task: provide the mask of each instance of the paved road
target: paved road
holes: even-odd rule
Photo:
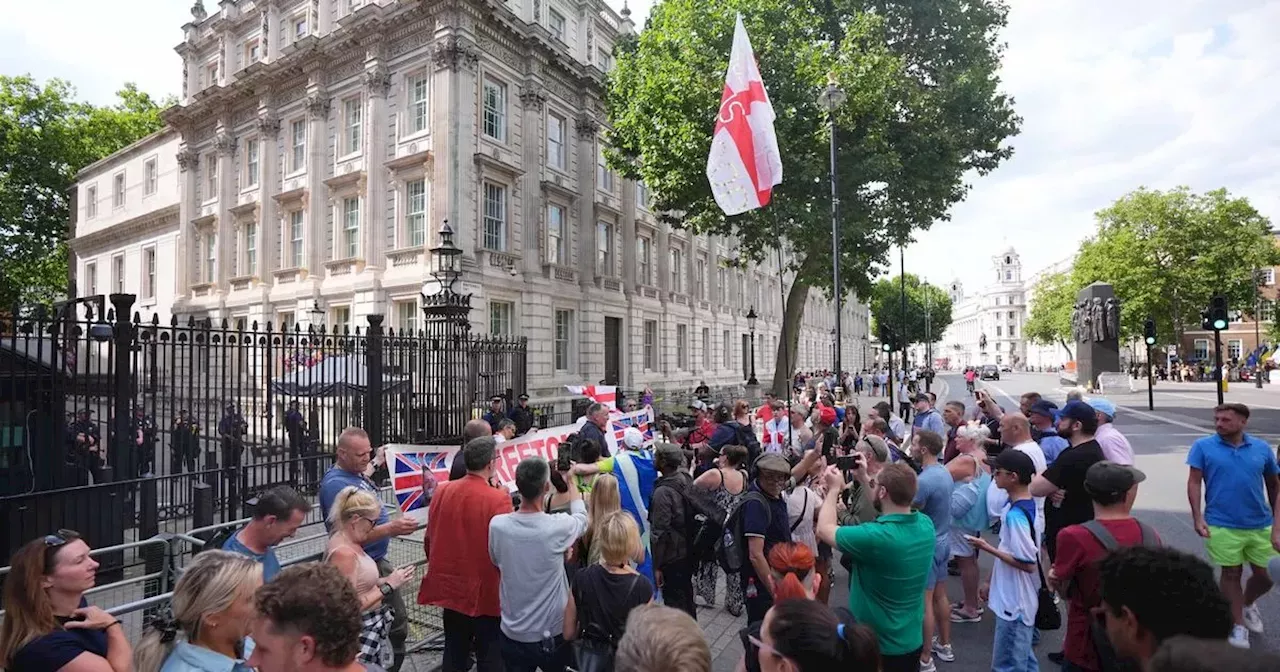
[[[1120,406],[1116,425],[1130,440],[1136,452],[1136,465],[1149,476],[1139,494],[1134,514],[1155,527],[1167,544],[1204,557],[1203,546],[1191,525],[1185,493],[1186,469],[1183,462],[1191,441],[1212,432],[1212,408],[1217,398],[1212,384],[1187,384],[1164,384],[1157,387],[1154,412],[1147,411],[1145,386],[1133,393],[1112,394],[1110,398]],[[989,616],[979,624],[953,624],[952,638],[957,660],[952,663],[939,663],[939,669],[948,672],[977,672],[990,669],[993,617]],[[1275,443],[1280,437],[1280,389],[1268,388],[1259,390],[1239,384],[1231,386],[1226,399],[1249,404],[1254,409],[1249,430]],[[743,622],[718,609],[704,609],[698,618],[712,643],[716,672],[733,671],[742,654],[735,634]],[[1055,376],[1047,374],[1005,374],[1001,381],[983,383],[1006,409],[1017,408],[1019,394],[1035,390],[1061,405],[1067,395]],[[1253,637],[1254,648],[1280,650],[1280,599],[1274,591],[1258,601],[1267,633]],[[939,393],[939,402],[952,399],[972,403],[965,393],[963,379],[958,375],[941,375],[935,383],[934,391]],[[1048,652],[1060,650],[1062,632],[1046,633],[1038,647],[1042,668],[1052,671],[1058,668],[1047,660]],[[837,564],[837,576],[830,603],[838,606],[848,601],[847,575]],[[948,585],[953,601],[960,599],[959,579],[951,578]],[[990,556],[982,554],[984,577],[990,568]],[[866,408],[875,401],[864,398],[860,406]]]

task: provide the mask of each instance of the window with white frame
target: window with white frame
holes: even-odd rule
[[[113,176],[113,188],[112,192],[113,198],[113,208],[122,208],[125,204],[125,192],[126,188],[125,181],[125,172],[119,172]]]
[[[731,368],[732,364],[732,345],[729,330],[724,330],[722,336],[722,360],[721,362],[722,368]]]
[[[713,369],[713,351],[711,345],[710,332],[709,328],[704,327],[702,330],[701,341],[702,339],[702,352],[704,360],[704,367],[708,369]]]
[[[652,285],[651,242],[649,238],[645,237],[637,237],[637,283],[644,285]]]
[[[257,271],[257,225],[253,222],[248,222],[242,228],[243,235],[244,263],[243,275],[254,275]]]
[[[721,304],[727,303],[728,288],[727,287],[727,273],[725,267],[717,267],[717,274],[716,301]]]
[[[599,147],[597,159],[597,180],[599,189],[606,192],[612,193],[614,189],[614,177],[613,172],[609,170],[603,146]]]
[[[144,165],[144,195],[147,196],[155,194],[158,186],[158,164],[156,158],[151,158],[146,161]]]
[[[96,217],[97,213],[97,188],[95,184],[86,188],[85,194],[86,210],[86,219],[90,219]]]
[[[654,320],[645,320],[643,327],[643,365],[645,370],[658,370],[658,365],[657,341],[658,339],[658,323]]]
[[[429,80],[426,72],[422,71],[409,76],[407,82],[407,126],[406,131],[408,135],[413,135],[426,132],[429,127]]]
[[[294,311],[279,311],[277,315],[276,323],[279,327],[281,333],[286,333],[294,331],[296,323],[296,317]]]
[[[738,309],[744,309],[745,307],[747,287],[745,277],[742,271],[739,271],[736,275],[735,291],[737,302]]]
[[[1275,284],[1275,268],[1267,268],[1262,270],[1263,278],[1263,284],[1267,286],[1271,286]]]
[[[676,326],[676,341],[677,369],[683,371],[689,370],[688,345],[688,325],[680,324]]]
[[[142,298],[147,299],[154,299],[156,295],[157,265],[157,253],[155,247],[148,247],[143,249],[143,253],[142,268],[143,272],[142,279]]]
[[[556,309],[554,313],[554,341],[553,345],[554,367],[555,371],[569,371],[571,364],[571,340],[573,311]]]
[[[503,301],[489,301],[489,312],[490,334],[494,336],[512,336],[514,332],[513,317],[514,311],[514,307],[512,303]]]
[[[610,50],[603,47],[597,48],[596,61],[596,65],[603,71],[608,72],[612,67],[612,55]]]
[[[1193,356],[1194,360],[1203,361],[1208,359],[1209,355],[1209,339],[1194,339],[1193,346]]]
[[[604,277],[613,277],[615,273],[615,268],[613,254],[614,245],[613,238],[613,224],[599,220],[597,224],[597,272]]]
[[[485,249],[502,252],[506,252],[507,236],[507,192],[505,186],[485,181],[483,187],[484,222],[483,245]]]
[[[1273,321],[1275,317],[1275,310],[1276,302],[1270,299],[1264,298],[1259,301],[1258,314],[1257,319],[1260,321]]]
[[[670,249],[670,291],[677,293],[684,293],[685,289],[685,275],[686,271],[684,266],[683,251],[679,248],[674,247]]]
[[[125,293],[125,259],[123,254],[119,254],[112,257],[111,276],[111,286],[114,293]]]
[[[553,37],[562,42],[565,42],[566,26],[566,21],[565,17],[554,9],[548,9],[548,28]]]
[[[546,157],[547,165],[560,170],[564,170],[566,166],[565,155],[565,142],[566,120],[562,117],[553,113],[547,113],[547,134]]]
[[[212,200],[218,198],[218,158],[216,154],[210,153],[205,156],[204,164],[205,182],[205,192],[204,197],[206,201]]]
[[[245,159],[246,187],[253,187],[258,185],[259,179],[260,143],[257,138],[252,139],[248,139],[245,144]]]
[[[397,320],[396,325],[398,330],[403,333],[407,333],[411,334],[417,331],[419,323],[419,315],[420,313],[417,300],[412,298],[411,300],[397,301],[395,307]]]
[[[409,247],[423,246],[425,242],[427,199],[425,178],[406,182],[405,189],[405,241]]]
[[[350,306],[333,306],[330,312],[330,324],[335,333],[349,333],[352,325],[352,312]]]
[[[204,235],[204,261],[203,265],[204,275],[203,281],[207,283],[214,283],[216,276],[217,252],[217,236],[215,232],[210,232]]]
[[[547,262],[553,264],[567,266],[568,260],[566,249],[567,242],[565,219],[565,209],[557,204],[547,204]]]
[[[247,40],[244,46],[244,58],[243,67],[247,67],[252,64],[261,60],[261,42],[257,37]]]
[[[344,101],[343,106],[343,131],[342,150],[344,155],[356,154],[362,150],[363,113],[362,99],[358,96]]]
[[[293,16],[290,20],[290,33],[294,42],[306,37],[309,33],[307,12],[304,12]]]
[[[217,61],[215,59],[214,61],[207,63],[205,67],[205,88],[215,86],[219,83],[218,78],[219,70]]]
[[[96,296],[98,293],[98,287],[97,266],[96,262],[89,262],[85,264],[84,270],[86,294],[88,296]]]
[[[288,233],[287,238],[289,242],[288,255],[288,261],[291,268],[299,268],[303,266],[304,244],[304,212],[300,210],[294,210],[289,213]]]
[[[356,258],[359,254],[360,222],[360,199],[355,196],[344,198],[342,202],[342,248],[343,258]]]
[[[1243,356],[1243,343],[1242,339],[1229,339],[1227,346],[1227,356],[1232,361],[1237,361]]]
[[[500,142],[506,142],[507,110],[507,89],[506,85],[489,77],[485,77],[483,85],[483,130],[485,135]]]
[[[636,187],[636,197],[638,206],[645,209],[648,209],[650,204],[650,193],[643,181],[638,181],[635,183]]]
[[[307,151],[307,123],[305,119],[296,119],[291,124],[291,157],[290,172],[297,172],[303,171],[306,167]]]
[[[701,257],[695,260],[695,269],[696,295],[699,300],[707,301],[707,261]]]

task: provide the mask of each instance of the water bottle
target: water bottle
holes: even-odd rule
[[[756,587],[754,577],[748,578],[748,583],[745,592],[745,597],[749,599],[755,599],[758,595],[758,591]]]

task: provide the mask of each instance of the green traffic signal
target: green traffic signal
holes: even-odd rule
[[[882,349],[884,352],[888,352],[892,349],[889,343],[882,343]]]
[[[1155,345],[1157,339],[1153,336],[1149,336],[1145,338],[1147,346],[1148,345]]]

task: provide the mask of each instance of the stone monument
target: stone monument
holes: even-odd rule
[[[1100,373],[1121,372],[1119,352],[1120,302],[1115,296],[1112,285],[1100,282],[1091,284],[1080,291],[1071,316],[1071,330],[1076,349],[1077,384],[1092,390],[1098,389],[1098,377]]]

